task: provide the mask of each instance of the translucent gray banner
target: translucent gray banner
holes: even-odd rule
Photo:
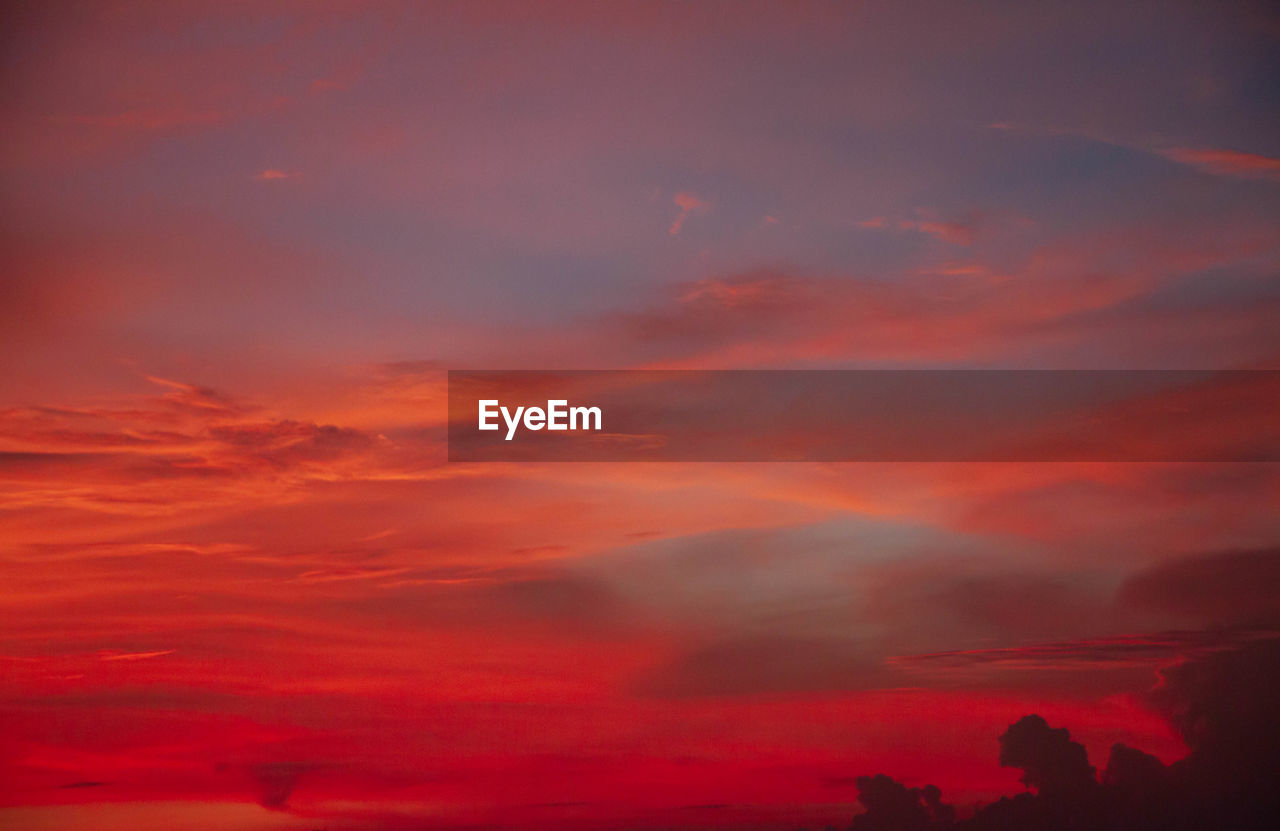
[[[485,462],[606,461],[827,461],[970,462],[975,461],[1280,462],[1280,370],[1182,371],[973,370],[793,371],[479,371],[449,371],[449,461]]]

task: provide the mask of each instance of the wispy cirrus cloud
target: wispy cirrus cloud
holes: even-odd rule
[[[1170,148],[1156,151],[1160,155],[1172,161],[1192,167],[1211,174],[1276,181],[1280,181],[1280,159],[1257,154],[1227,149],[1207,148]]]
[[[988,666],[1022,670],[1086,670],[1092,666],[1135,665],[1155,668],[1181,658],[1234,649],[1253,642],[1270,640],[1280,636],[1280,629],[1237,630],[1192,630],[1130,635],[1120,635],[1071,641],[913,655],[895,656],[888,659],[891,665],[902,667],[925,667],[957,668]]]
[[[668,302],[602,316],[601,341],[624,359],[654,368],[779,365],[787,361],[889,360],[944,361],[992,359],[1026,347],[1051,343],[1056,351],[1087,350],[1100,339],[1122,336],[1136,349],[1147,336],[1153,343],[1190,335],[1190,329],[1166,329],[1161,307],[1143,308],[1170,285],[1199,278],[1202,272],[1275,257],[1267,230],[1224,224],[1187,230],[1185,235],[1143,226],[1110,229],[1033,249],[1015,262],[985,263],[980,259],[955,268],[943,260],[937,268],[890,274],[825,274],[778,268],[709,276],[671,288]],[[1280,349],[1261,324],[1275,314],[1274,305],[1265,301],[1238,308],[1226,297],[1221,308],[1203,303],[1183,316],[1185,327],[1218,328],[1224,315],[1236,318],[1238,335],[1250,338],[1255,356]],[[934,229],[958,242],[969,239],[967,230]],[[630,341],[618,342],[619,325]]]

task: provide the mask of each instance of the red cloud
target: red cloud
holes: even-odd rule
[[[681,210],[673,222],[669,230],[670,235],[674,236],[679,233],[687,219],[693,214],[707,212],[711,207],[709,203],[690,193],[680,192],[674,196],[673,201]]]
[[[1178,163],[1188,165],[1209,173],[1247,178],[1258,178],[1272,180],[1280,180],[1280,160],[1262,155],[1226,149],[1200,148],[1172,148],[1158,152],[1163,156]]]

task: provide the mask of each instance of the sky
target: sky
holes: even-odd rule
[[[296,829],[505,828],[785,828],[847,821],[857,809],[854,777],[883,772],[913,786],[935,783],[961,807],[1022,791],[1017,770],[999,766],[996,736],[1027,713],[1067,727],[1100,769],[1115,741],[1171,762],[1187,754],[1186,737],[1151,696],[1170,669],[1275,633],[1280,620],[1280,469],[1256,463],[644,464],[447,463],[445,441],[446,369],[1280,368],[1280,17],[1265,3],[159,3],[7,4],[0,48],[0,824],[17,829]]]

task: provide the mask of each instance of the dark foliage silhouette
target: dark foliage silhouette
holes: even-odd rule
[[[1085,747],[1071,740],[1067,728],[1052,729],[1039,715],[1028,715],[1011,726],[1000,738],[1000,764],[1004,767],[1020,768],[1024,771],[1022,782],[1048,798],[1087,798],[1091,790],[1097,785],[1094,768],[1090,765]]]
[[[941,802],[941,790],[931,784],[922,788],[909,788],[882,774],[870,777],[858,777],[856,781],[860,800],[866,809],[866,813],[855,818],[851,827],[854,831],[871,831],[882,828],[892,828],[904,831],[917,831],[951,824],[954,820],[954,810]]]
[[[1153,755],[1116,743],[1100,776],[1090,763],[1084,746],[1072,740],[1067,728],[1053,728],[1039,715],[1029,715],[1012,724],[999,739],[999,761],[1004,766],[1018,768],[1029,791],[979,808],[970,818],[959,820],[936,786],[909,787],[885,775],[859,777],[856,782],[864,812],[853,819],[851,831],[1201,831],[1247,831],[1280,827],[1280,686],[1280,640],[1269,640],[1232,651],[1216,653],[1167,668],[1152,699],[1182,732],[1191,753],[1168,767]]]

